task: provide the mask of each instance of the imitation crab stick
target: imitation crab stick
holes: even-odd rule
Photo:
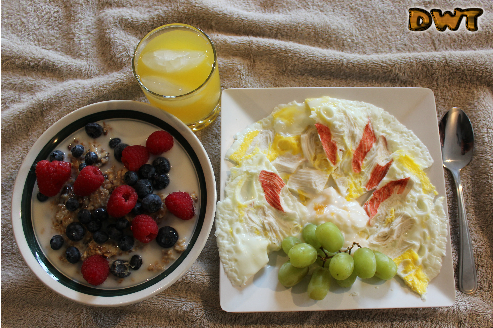
[[[280,193],[285,184],[281,177],[275,173],[270,171],[262,170],[259,175],[259,180],[262,186],[267,201],[271,206],[280,211],[284,212],[281,202]]]

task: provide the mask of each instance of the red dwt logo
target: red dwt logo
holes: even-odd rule
[[[409,11],[409,30],[414,31],[422,31],[426,30],[434,23],[437,30],[443,32],[448,28],[453,31],[457,31],[460,26],[461,22],[464,17],[466,18],[465,26],[470,31],[478,31],[478,26],[477,22],[478,17],[482,15],[483,10],[478,8],[473,8],[465,9],[455,8],[453,13],[446,11],[442,14],[441,9],[433,9],[429,12],[423,9],[417,8],[411,8]]]

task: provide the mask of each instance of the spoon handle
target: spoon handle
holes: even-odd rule
[[[459,290],[466,294],[471,294],[475,292],[477,288],[477,281],[476,270],[471,240],[469,232],[467,219],[463,196],[462,191],[462,187],[460,179],[460,171],[458,170],[451,171],[455,181],[457,191],[458,205],[459,229],[460,248],[459,259]]]

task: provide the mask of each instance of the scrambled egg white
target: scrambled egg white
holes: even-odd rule
[[[348,247],[353,241],[382,252],[393,258],[398,267],[398,274],[412,290],[423,296],[430,281],[438,275],[445,252],[448,229],[446,217],[443,207],[443,197],[436,197],[437,192],[424,171],[434,163],[426,147],[415,134],[382,109],[367,103],[324,97],[278,106],[269,116],[249,126],[235,136],[235,141],[225,155],[235,165],[226,184],[224,200],[218,202],[216,220],[216,233],[221,261],[228,277],[236,285],[241,285],[268,263],[268,252],[279,250],[282,239],[289,235],[298,235],[305,224],[332,221],[342,230]]]

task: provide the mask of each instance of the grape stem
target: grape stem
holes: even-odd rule
[[[328,259],[332,258],[335,254],[333,255],[329,255],[326,250],[322,247],[320,247],[320,248],[325,255],[326,256],[317,255],[322,261],[322,267],[325,267],[325,264]],[[360,248],[362,247],[359,243],[355,242],[353,242],[353,244],[345,249],[341,250],[340,250],[336,253],[348,252],[346,253],[351,254],[352,249],[356,246],[358,246],[358,248]]]

